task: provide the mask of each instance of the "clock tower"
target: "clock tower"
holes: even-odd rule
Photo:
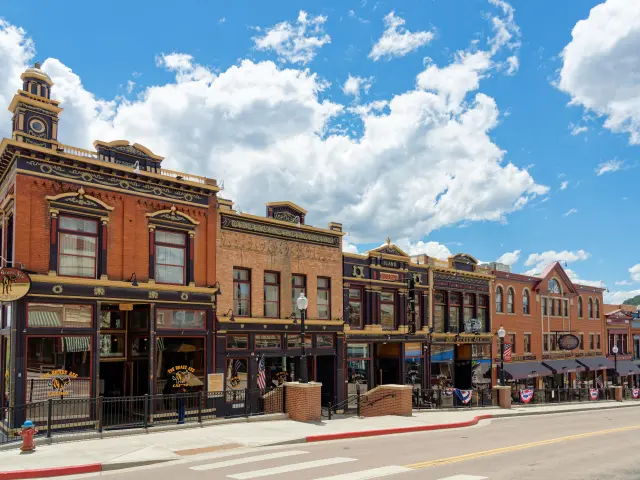
[[[57,144],[59,114],[63,109],[58,106],[59,102],[51,99],[51,90],[53,83],[50,77],[40,69],[40,63],[35,63],[34,67],[29,68],[20,76],[23,82],[22,89],[15,94],[9,107],[9,111],[13,114],[12,123],[12,137],[16,140],[48,148],[54,148]]]

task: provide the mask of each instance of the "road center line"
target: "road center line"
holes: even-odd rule
[[[547,445],[573,440],[614,433],[633,430],[640,429],[640,425],[631,426],[573,435],[523,444],[516,445],[472,453],[458,456],[439,459],[407,465],[406,468],[418,469],[460,462],[493,455]]]

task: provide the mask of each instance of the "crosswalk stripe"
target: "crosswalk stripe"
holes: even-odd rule
[[[405,472],[413,471],[413,469],[400,466],[387,466],[345,474],[341,474],[333,476],[320,478],[315,480],[363,480],[374,479],[389,475],[392,475]]]
[[[259,470],[229,475],[226,477],[238,480],[243,480],[256,478],[304,470],[325,466],[350,462],[358,460],[353,458],[337,457],[332,458],[287,465]]]
[[[462,474],[464,475],[457,475],[439,479],[440,480],[489,480],[489,477],[479,476],[466,475]]]
[[[293,451],[283,451],[260,455],[256,456],[246,457],[230,460],[213,463],[204,464],[196,466],[190,467],[191,470],[201,471],[228,467],[247,463],[251,463],[286,457],[306,454],[309,452],[292,450]]]

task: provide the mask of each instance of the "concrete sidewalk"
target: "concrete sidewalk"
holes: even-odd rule
[[[183,428],[137,435],[126,435],[38,446],[36,452],[22,455],[17,449],[0,451],[0,479],[17,478],[31,478],[103,471],[182,459],[195,455],[231,449],[241,449],[272,445],[368,436],[469,426],[478,422],[478,418],[505,418],[513,416],[547,414],[631,407],[640,407],[640,401],[606,402],[518,407],[508,410],[492,408],[446,411],[433,410],[416,412],[410,417],[389,416],[363,419],[349,417],[314,423],[303,423],[286,420],[244,422],[202,427]]]

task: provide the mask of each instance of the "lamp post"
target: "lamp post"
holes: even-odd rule
[[[505,386],[504,371],[504,339],[506,335],[505,329],[501,326],[497,332],[497,334],[500,340],[501,360],[500,372],[500,376],[499,380],[500,386]]]
[[[617,355],[619,350],[616,344],[612,348],[612,352],[614,355],[614,386],[618,386],[618,382],[617,363]]]
[[[308,383],[308,373],[307,366],[305,332],[305,324],[306,310],[308,306],[308,300],[304,293],[302,291],[296,301],[297,306],[301,313],[301,333],[302,345],[301,368],[300,383]]]

